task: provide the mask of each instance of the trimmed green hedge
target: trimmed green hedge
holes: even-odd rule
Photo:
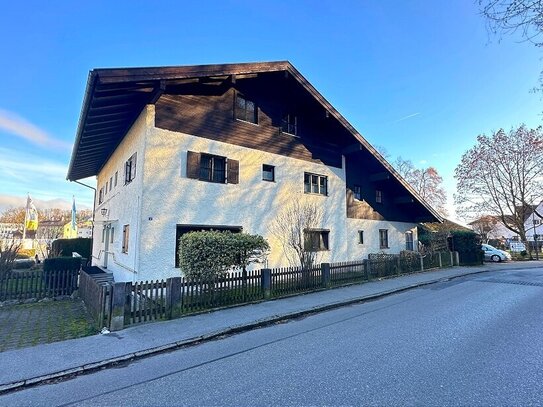
[[[46,272],[60,271],[69,270],[79,270],[81,266],[81,258],[75,257],[58,257],[56,258],[49,258],[44,260],[43,271]]]
[[[452,237],[453,249],[459,253],[459,259],[460,265],[479,265],[483,264],[484,254],[481,248],[481,243],[480,236],[471,231],[451,231]]]
[[[197,231],[186,233],[180,238],[179,251],[179,264],[184,275],[191,278],[212,279],[225,273],[232,268],[239,267],[244,269],[252,263],[263,261],[269,250],[269,245],[262,236],[242,233],[232,233],[228,231]]]
[[[84,258],[89,259],[91,258],[92,244],[92,239],[88,238],[76,238],[74,239],[58,239],[53,241],[52,245],[51,252],[56,254],[60,256],[67,257],[72,256],[72,252],[76,252]]]

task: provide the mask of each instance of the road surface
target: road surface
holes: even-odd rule
[[[216,406],[415,405],[543,405],[543,269],[533,269],[497,271],[461,278],[389,296],[377,301],[351,306],[194,346],[54,384],[39,386],[0,397],[0,405],[80,405],[87,406],[154,405]]]

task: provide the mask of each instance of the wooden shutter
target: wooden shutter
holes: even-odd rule
[[[227,183],[234,184],[238,184],[239,182],[239,161],[237,160],[228,159],[227,161],[228,171],[227,179]]]
[[[191,151],[187,151],[187,178],[195,179],[199,179],[200,175],[200,153],[193,152]]]
[[[135,179],[136,175],[136,167],[137,153],[133,153],[135,154],[131,157],[131,174],[130,179],[131,181]]]

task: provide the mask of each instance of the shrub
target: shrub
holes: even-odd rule
[[[460,265],[479,265],[483,263],[484,254],[481,248],[481,243],[480,236],[471,231],[452,231],[453,243],[453,249],[459,253]]]
[[[230,269],[234,267],[241,267],[246,268],[249,264],[263,260],[269,249],[269,245],[262,236],[239,233],[232,233],[228,231],[201,231],[187,233],[180,238],[178,255],[181,269],[185,276],[193,278],[211,279],[223,275]]]
[[[13,264],[13,265],[12,269],[17,270],[23,269],[27,269],[31,268],[35,265],[35,261],[32,259],[17,259]]]
[[[44,272],[48,272],[70,270],[79,270],[81,265],[81,258],[75,257],[59,257],[46,259],[45,258],[43,268]]]
[[[72,252],[76,252],[84,258],[88,259],[91,257],[92,243],[92,239],[88,238],[77,238],[73,239],[58,239],[52,242],[51,253],[53,253],[57,256],[71,256]]]

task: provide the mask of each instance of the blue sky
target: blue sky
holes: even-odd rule
[[[38,200],[60,199],[69,202],[73,194],[81,205],[93,206],[91,191],[64,180],[81,107],[88,71],[98,67],[153,66],[277,60],[290,60],[301,72],[370,142],[384,147],[393,158],[399,155],[420,165],[434,165],[443,176],[451,201],[454,190],[453,172],[463,152],[473,145],[478,134],[525,123],[533,127],[541,124],[543,107],[540,94],[529,93],[543,68],[542,53],[537,48],[514,37],[495,38],[489,35],[474,1],[390,1],[224,1],[176,1],[10,2],[3,6],[0,28],[2,59],[0,67],[0,207],[7,202],[23,204],[27,191]]]

